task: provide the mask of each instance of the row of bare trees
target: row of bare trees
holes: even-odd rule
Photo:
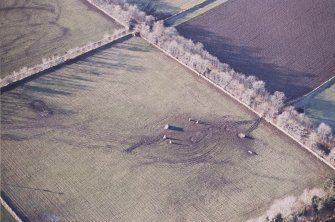
[[[158,46],[177,59],[200,74],[205,76],[245,104],[255,110],[261,115],[271,119],[275,117],[279,110],[283,107],[285,98],[284,94],[280,92],[275,92],[272,96],[265,88],[265,83],[254,76],[247,76],[232,69],[226,64],[222,63],[215,57],[206,51],[201,43],[196,43],[179,35],[175,28],[164,26],[162,21],[158,21],[151,25],[141,24],[137,27],[142,37],[146,38],[149,41]]]
[[[136,6],[130,5],[123,0],[87,0],[117,20],[139,32],[141,36],[159,47],[184,64],[193,69],[200,74],[205,76],[223,88],[241,101],[261,114],[267,117],[273,118],[283,106],[285,98],[284,94],[280,92],[275,92],[272,96],[265,88],[265,83],[254,76],[247,76],[241,73],[236,72],[226,64],[222,63],[215,57],[205,50],[201,43],[196,43],[179,35],[175,28],[164,26],[163,21],[154,22],[153,16],[146,16],[144,12],[140,11]]]
[[[281,199],[275,200],[266,212],[261,216],[257,218],[248,220],[247,222],[262,222],[271,221],[294,222],[319,221],[331,221],[330,218],[334,218],[335,202],[335,178],[328,178],[324,183],[322,188],[305,189],[303,193],[299,197],[293,196],[287,196]]]
[[[162,21],[157,21],[151,16],[146,15],[135,6],[127,4],[125,0],[87,0],[117,20],[121,21],[129,28],[136,31],[145,39],[160,48],[168,54],[195,71],[199,74],[204,76],[227,92],[262,116],[269,121],[275,124],[287,133],[305,145],[315,150],[322,156],[330,161],[335,165],[335,140],[332,135],[332,129],[322,122],[317,128],[306,115],[297,112],[293,106],[285,107],[284,104],[286,98],[283,92],[275,92],[271,94],[265,89],[265,83],[254,76],[247,76],[232,69],[228,64],[222,63],[208,52],[201,43],[196,43],[179,35],[176,29],[172,27],[165,27]]]
[[[118,22],[126,27],[131,28],[131,29],[138,24],[142,23],[151,24],[155,21],[153,16],[149,16],[144,12],[139,10],[136,6],[128,4],[125,0],[86,0],[104,12]]]
[[[54,66],[58,65],[64,62],[77,57],[85,53],[109,43],[123,36],[128,34],[128,31],[123,29],[114,31],[112,35],[106,33],[101,40],[94,42],[89,43],[83,46],[70,49],[62,55],[55,55],[51,57],[47,58],[42,58],[42,63],[38,64],[31,67],[24,67],[17,71],[13,71],[11,74],[0,80],[0,87],[2,87],[25,78]]]

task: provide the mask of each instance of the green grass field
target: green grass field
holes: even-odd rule
[[[16,221],[2,205],[1,206],[1,219],[0,221],[3,222],[16,222]]]
[[[306,188],[316,186],[334,172],[286,136],[264,122],[257,123],[258,118],[245,108],[139,38],[131,38],[85,56],[2,94],[1,99],[1,150],[2,160],[1,164],[2,188],[15,205],[32,221],[128,221],[244,221],[262,214],[273,200],[291,194],[299,194]],[[178,131],[164,129],[165,123],[184,128]],[[250,138],[240,139],[237,133],[251,131]],[[173,145],[162,139],[164,134],[173,139]],[[200,124],[188,121],[189,117],[200,120]],[[258,155],[250,155],[247,150],[251,150]]]
[[[335,84],[333,84],[333,85],[323,91],[315,96],[306,104],[305,109],[306,114],[311,118],[317,123],[319,123],[323,122],[327,124],[332,127],[334,135],[335,133],[334,131],[335,127],[335,111],[334,113],[335,107]]]
[[[127,0],[128,3],[137,5],[139,9],[144,11],[159,18],[166,18],[175,14],[179,12],[190,8],[196,5],[205,1],[206,0],[160,0],[156,1],[148,0]]]
[[[84,0],[50,0],[46,2],[42,0],[34,0],[30,1],[24,0],[19,1],[11,0],[7,0],[0,3],[0,29],[5,31],[0,32],[0,37],[1,41],[0,48],[0,59],[1,63],[0,78],[8,75],[12,72],[26,66],[32,66],[42,62],[42,58],[46,58],[56,54],[64,54],[68,49],[84,45],[89,42],[96,41],[102,38],[106,32],[112,34],[114,29],[121,28],[118,24],[95,9]]]
[[[165,21],[165,24],[169,26],[178,26],[178,25],[183,23],[204,13],[211,9],[215,8],[217,6],[226,2],[228,0],[206,0],[208,1],[204,1],[203,4],[199,5],[199,7],[195,7],[191,9],[177,15],[171,17]]]

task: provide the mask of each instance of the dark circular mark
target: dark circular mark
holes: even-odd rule
[[[54,112],[45,104],[46,103],[40,100],[34,100],[30,103],[30,107],[42,117],[47,117],[53,114]]]

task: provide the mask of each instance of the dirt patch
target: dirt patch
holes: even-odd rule
[[[247,123],[236,121],[229,117],[225,117],[220,119],[210,120],[200,120],[197,124],[196,120],[189,121],[188,117],[184,116],[174,118],[170,125],[177,126],[183,129],[183,131],[171,129],[164,129],[162,125],[162,131],[157,135],[141,138],[140,141],[129,147],[126,152],[131,153],[135,153],[148,160],[156,162],[171,164],[190,164],[205,163],[222,164],[229,162],[227,157],[224,152],[225,149],[238,149],[238,152],[246,158],[252,157],[248,151],[255,152],[253,147],[254,141],[250,139],[238,137],[238,133],[248,130],[243,127],[241,127]]]

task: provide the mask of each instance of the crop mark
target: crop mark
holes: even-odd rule
[[[7,183],[3,183],[1,184],[7,186],[12,187],[26,189],[38,191],[50,193],[55,194],[62,195],[65,193],[61,192],[57,192],[46,189],[36,188],[23,186],[17,185]]]
[[[239,147],[237,151],[246,159],[252,156],[247,155],[247,151],[253,148],[254,140],[244,140],[237,137],[237,133],[243,130],[234,120],[227,118],[218,118],[217,120],[207,121],[198,121],[204,124],[196,123],[188,120],[184,115],[179,115],[181,116],[172,117],[171,125],[169,125],[169,129],[163,127],[160,133],[151,137],[146,136],[124,151],[128,153],[136,150],[135,154],[141,157],[148,164],[160,163],[171,164],[182,164],[191,165],[201,163],[207,163],[221,165],[229,163],[230,157],[226,156],[223,150],[238,147]],[[171,126],[176,126],[183,129],[183,131],[175,130],[171,130]]]
[[[151,137],[142,137],[139,142],[136,143],[131,146],[125,150],[125,152],[130,153],[136,149],[144,145],[150,145],[156,143],[161,140],[162,136],[160,134],[159,136]]]
[[[33,100],[30,104],[29,103],[30,107],[42,117],[47,117],[53,114],[54,112],[41,100]]]

